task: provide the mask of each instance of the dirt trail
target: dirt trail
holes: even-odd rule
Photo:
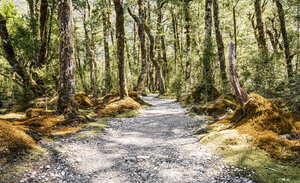
[[[142,98],[154,106],[142,109],[140,115],[133,118],[119,118],[113,119],[108,122],[109,126],[105,133],[101,133],[81,139],[73,136],[57,140],[54,142],[43,142],[43,144],[51,150],[48,161],[44,161],[43,165],[38,165],[35,171],[27,173],[21,182],[93,182],[102,183],[145,182],[170,182],[174,183],[193,182],[252,182],[245,177],[234,174],[222,164],[219,162],[220,157],[211,155],[204,149],[197,144],[197,140],[192,133],[192,126],[196,120],[184,114],[187,112],[180,105],[172,100],[162,99],[155,98],[155,95],[150,95]],[[85,129],[83,133],[90,129]]]

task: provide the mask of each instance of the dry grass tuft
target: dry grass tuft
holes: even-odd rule
[[[94,105],[92,101],[85,92],[78,92],[75,96],[77,106],[80,108],[86,108],[93,107],[93,105]]]
[[[3,148],[3,147],[8,149],[10,152],[14,152],[26,149],[33,148],[36,144],[35,140],[27,134],[22,130],[5,121],[1,120],[0,121],[0,147]]]
[[[245,105],[245,117],[241,118],[244,113],[240,106],[238,106],[234,113],[230,115],[217,123],[231,124],[231,128],[236,129],[243,134],[247,134],[253,137],[254,143],[255,145],[268,152],[272,157],[282,159],[288,159],[295,155],[299,155],[297,151],[299,151],[299,140],[297,137],[300,133],[299,122],[300,124],[300,119],[299,114],[285,113],[275,106],[270,99],[266,99],[260,95],[252,93],[249,101]],[[288,134],[294,136],[297,138],[291,138],[287,138]]]
[[[55,113],[55,111],[53,110],[46,110],[38,108],[30,108],[28,109],[27,109],[25,113],[26,113],[26,117],[33,118],[31,117],[36,117],[44,115],[54,115]]]
[[[115,98],[113,99],[109,102],[107,104],[104,108],[98,110],[97,113],[97,117],[114,117],[120,114],[126,110],[136,110],[140,108],[141,106],[141,105],[128,96],[127,98],[121,99]]]
[[[142,99],[139,95],[137,91],[131,91],[129,92],[128,93],[129,97],[130,97],[135,101],[139,103],[141,105],[151,105],[149,104],[143,100]]]
[[[203,105],[203,104],[192,107],[191,112],[193,112],[197,114],[204,115],[213,116],[211,117],[216,118],[222,116],[226,114],[231,110],[234,110],[237,106],[237,104],[226,99],[218,99],[214,101]]]
[[[14,125],[24,129],[25,130],[29,130],[29,129],[41,134],[45,135],[50,134],[57,124],[58,125],[64,122],[64,117],[62,116],[48,115],[44,115],[42,116],[31,118],[25,121],[16,121],[12,123]]]

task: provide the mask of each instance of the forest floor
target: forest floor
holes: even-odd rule
[[[31,168],[27,170],[20,182],[103,182],[107,183],[130,182],[205,182],[209,183],[216,182],[253,182],[247,178],[248,174],[238,168],[227,166],[221,163],[221,157],[212,155],[205,148],[198,145],[198,140],[193,134],[193,126],[197,120],[187,115],[187,111],[172,99],[159,99],[154,95],[150,95],[142,98],[154,106],[146,108],[140,110],[140,115],[132,118],[116,118],[108,120],[106,123],[109,127],[103,132],[101,127],[97,133],[94,131],[98,128],[88,127],[78,133],[73,135],[46,141],[46,140],[39,142],[48,149],[38,161],[30,165]]]

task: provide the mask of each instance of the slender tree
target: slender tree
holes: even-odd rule
[[[258,44],[261,51],[262,55],[268,55],[268,52],[266,40],[264,30],[264,25],[262,17],[261,4],[261,0],[256,0],[254,1],[255,11],[257,25],[258,35]],[[266,60],[267,62],[267,59]]]
[[[147,63],[146,54],[145,35],[144,29],[145,17],[145,11],[144,0],[138,0],[139,12],[138,31],[139,36],[140,40],[141,56],[142,62],[141,69],[137,84],[137,89],[138,93],[143,93],[144,91],[144,87],[147,74]]]
[[[112,86],[111,69],[111,64],[109,48],[109,24],[107,15],[103,12],[102,16],[103,18],[103,30],[104,42],[103,40],[104,47],[105,65],[105,91],[109,92],[111,90]]]
[[[291,79],[293,75],[292,61],[292,57],[290,53],[290,48],[287,34],[285,22],[285,16],[282,4],[280,0],[275,0],[278,13],[280,25],[280,29],[282,34],[284,46],[285,54],[286,64],[288,76],[289,81],[291,82]]]
[[[225,58],[224,47],[222,36],[219,24],[219,15],[218,0],[213,0],[214,20],[215,29],[216,39],[217,43],[219,60],[220,66],[220,75],[222,80],[223,88],[226,92],[227,90],[227,84],[228,82],[226,72]]]
[[[191,46],[190,29],[190,14],[189,10],[190,8],[189,6],[190,0],[184,0],[184,5],[185,23],[186,45],[186,74],[185,79],[186,81],[190,81],[191,73],[191,63],[190,59],[191,53]]]
[[[46,0],[41,0],[40,13],[40,33],[41,45],[39,54],[38,59],[37,66],[40,67],[46,63],[47,51],[48,47],[47,46],[47,40],[48,42],[47,35],[47,26],[49,14],[48,5],[48,1]]]
[[[124,50],[124,41],[125,37],[124,22],[124,17],[122,4],[120,0],[114,0],[115,9],[116,15],[116,28],[117,48],[118,66],[119,72],[119,76],[120,94],[120,98],[123,99],[128,96],[128,93],[126,84],[125,69]]]
[[[212,69],[211,70],[212,50],[212,40],[211,36],[212,32],[212,0],[206,0],[205,7],[205,37],[204,42],[203,59],[202,57],[203,63],[203,85],[205,86],[205,90],[204,93],[206,94],[207,98],[207,100],[212,100],[213,95],[213,87],[214,83]]]

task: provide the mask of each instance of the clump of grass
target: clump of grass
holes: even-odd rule
[[[300,182],[300,168],[296,166],[290,162],[284,162],[277,160],[273,159],[266,151],[260,149],[253,144],[253,137],[240,133],[237,129],[227,129],[228,125],[220,124],[215,124],[207,127],[209,134],[203,134],[198,137],[200,138],[199,145],[204,146],[214,154],[222,155],[224,163],[235,166],[241,168],[247,167],[248,170],[256,172],[254,174],[250,174],[250,178],[256,181],[269,183],[286,182],[283,180],[289,180],[292,182]]]
[[[127,97],[123,99],[115,99],[109,102],[104,108],[97,111],[97,117],[115,117],[120,114],[124,112],[126,110],[136,110],[140,108],[141,106],[140,104],[135,101],[131,98],[129,97]]]

